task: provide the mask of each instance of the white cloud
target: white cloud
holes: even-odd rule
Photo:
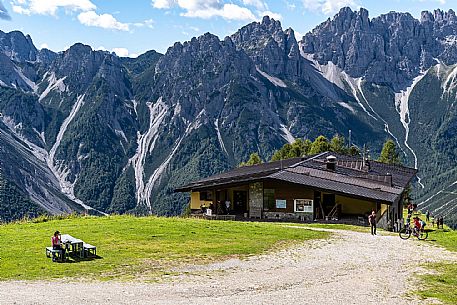
[[[194,10],[190,10],[180,15],[187,17],[196,17],[200,18],[207,19],[214,17],[221,17],[225,19],[232,20],[255,20],[256,18],[252,12],[248,9],[239,6],[234,4],[224,4],[222,8],[216,9],[218,8],[210,8]]]
[[[40,49],[50,49],[47,43],[43,43],[40,45]]]
[[[331,15],[339,11],[340,8],[348,6],[354,9],[360,7],[358,0],[302,0],[303,5],[306,10],[317,12],[320,12],[327,15]]]
[[[181,13],[181,16],[208,19],[214,17],[221,17],[228,20],[254,20],[256,19],[253,13],[248,8],[239,6],[232,3],[224,3],[220,0],[152,0],[153,7],[160,9],[168,9],[176,6],[184,10],[186,12]],[[256,0],[245,0],[248,1],[258,1]]]
[[[12,4],[13,10],[16,13],[29,15],[31,14],[52,15],[56,15],[57,10],[60,8],[67,10],[74,11],[86,11],[95,10],[96,6],[89,0],[13,0]]]
[[[142,22],[137,22],[132,24],[136,27],[142,28],[140,27],[146,27],[152,29],[154,28],[154,21],[151,19],[147,19],[149,20],[145,20]]]
[[[78,19],[80,23],[87,26],[91,26],[98,27],[106,29],[111,29],[123,31],[129,31],[129,24],[118,22],[112,15],[108,14],[103,14],[99,15],[94,11],[86,11],[88,12],[83,12],[78,15]]]
[[[170,8],[176,4],[176,0],[152,0],[152,4],[154,8],[162,9],[166,9]]]
[[[116,53],[117,56],[122,57],[128,57],[129,55],[129,50],[125,48],[114,48],[113,47],[112,52]]]
[[[24,8],[20,6],[14,5],[12,5],[12,8],[13,12],[17,13],[18,14],[27,15],[31,15],[31,11],[28,9]]]
[[[130,51],[126,48],[118,47],[120,48],[114,48],[110,50],[109,50],[103,46],[99,46],[99,47],[95,49],[98,51],[103,51],[112,52],[116,53],[117,56],[122,57],[126,57],[135,58],[139,56],[139,54],[137,53],[130,53]]]
[[[261,15],[264,16],[269,16],[269,17],[274,19],[275,20],[280,20],[282,19],[282,15],[278,13],[276,13],[269,11],[265,11],[261,12]]]
[[[284,0],[284,2],[288,10],[293,11],[296,9],[296,4],[288,1],[286,0]]]
[[[258,9],[258,10],[262,10],[264,11],[268,9],[268,8],[267,4],[263,1],[259,0],[243,0],[243,4],[250,6],[252,6]]]

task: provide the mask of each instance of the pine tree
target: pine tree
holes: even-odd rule
[[[330,150],[334,152],[342,154],[346,154],[347,153],[347,149],[345,145],[345,139],[344,137],[337,134],[331,139],[330,144]]]
[[[239,167],[245,166],[249,166],[263,163],[263,162],[258,153],[251,153],[250,158],[249,157],[248,161],[240,163]]]
[[[310,150],[310,155],[317,154],[330,150],[330,145],[328,140],[325,136],[321,135],[319,136],[318,136],[312,144]]]
[[[395,144],[393,140],[389,139],[384,143],[379,159],[378,157],[378,162],[381,162],[389,164],[401,164],[401,160]]]

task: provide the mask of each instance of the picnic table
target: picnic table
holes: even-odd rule
[[[73,252],[71,253],[79,254],[79,258],[84,258],[84,243],[83,241],[72,236],[68,234],[64,234],[60,237],[63,245],[64,243],[67,253]]]

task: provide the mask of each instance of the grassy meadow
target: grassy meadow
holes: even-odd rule
[[[430,264],[425,266],[434,272],[431,274],[421,276],[422,282],[418,289],[418,294],[424,298],[435,298],[443,302],[443,304],[457,304],[457,262],[451,263],[440,263]],[[436,220],[434,226],[432,226],[432,222],[433,218],[432,217],[425,227],[429,234],[428,239],[424,242],[443,247],[452,252],[457,252],[457,231],[451,229],[445,225],[443,229],[437,229]],[[415,212],[412,217],[419,216],[422,220],[426,220],[426,216],[420,212]],[[404,213],[404,217],[406,217],[407,213],[405,209]]]
[[[98,280],[127,280],[137,278],[148,280],[156,280],[169,273],[172,267],[188,263],[207,263],[235,256],[241,257],[260,253],[295,242],[328,237],[329,233],[293,228],[282,227],[271,223],[216,221],[194,219],[121,216],[110,216],[108,217],[75,217],[37,222],[32,221],[0,225],[0,280],[27,280],[68,278],[76,280],[80,278]],[[51,236],[57,229],[63,234],[69,234],[97,247],[98,258],[85,260],[71,260],[65,263],[53,263],[51,259],[45,256],[45,247],[50,245]]]
[[[425,298],[436,298],[440,300],[445,304],[457,304],[457,262],[451,263],[442,263],[430,264],[428,267],[432,270],[434,270],[433,274],[422,276],[423,283],[418,294]],[[428,242],[439,245],[453,252],[457,252],[457,231],[451,230],[445,226],[444,229],[436,229],[436,225],[434,230],[432,229],[429,233]]]

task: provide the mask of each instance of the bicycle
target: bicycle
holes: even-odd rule
[[[412,235],[416,237],[420,240],[424,240],[428,238],[428,232],[426,231],[421,230],[419,231],[415,228],[411,228],[410,224],[406,224],[405,226],[399,233],[400,238],[405,240],[410,238],[411,236]]]

